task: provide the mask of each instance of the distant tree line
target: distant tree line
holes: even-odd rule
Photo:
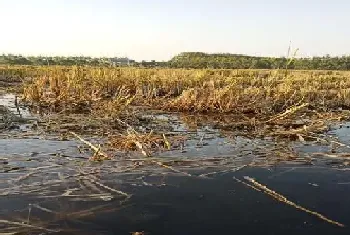
[[[200,69],[204,68],[215,69],[272,69],[285,68],[288,63],[288,69],[311,70],[350,70],[350,56],[335,57],[331,57],[328,55],[322,57],[302,58],[268,57],[257,57],[238,54],[221,53],[211,54],[200,52],[184,52],[175,56],[170,60],[166,62],[158,62],[154,60],[137,62],[126,58],[119,58],[121,62],[127,61],[127,63],[116,62],[118,58],[98,58],[79,56],[81,57],[54,57],[30,56],[26,57],[21,55],[5,54],[0,55],[0,64],[19,65],[62,65],[69,66],[76,65],[80,66],[84,65],[91,66],[123,66],[146,67],[159,67],[182,68],[191,68]]]
[[[221,53],[223,54],[210,54],[199,52],[184,52],[172,58],[168,63],[169,67],[178,68],[201,68],[224,69],[272,69],[285,68],[288,63],[288,69],[311,70],[350,70],[350,56],[334,57],[327,55],[323,57],[301,58],[270,57],[256,57],[237,54]]]
[[[80,66],[86,65],[87,66],[110,66],[123,67],[127,66],[140,67],[167,67],[169,62],[158,62],[154,60],[137,62],[133,60],[126,57],[117,58],[117,57],[110,58],[106,57],[102,58],[86,57],[82,56],[74,57],[55,57],[33,56],[28,56],[26,57],[21,55],[7,54],[2,54],[0,57],[0,64],[11,65],[34,65],[41,66],[54,65],[71,66],[75,65]]]
[[[0,64],[19,65],[64,65],[68,66],[77,65],[85,65],[98,66],[109,65],[112,63],[111,59],[107,58],[102,58],[82,57],[84,56],[76,57],[55,57],[31,56],[27,57],[20,55],[7,54],[4,54],[0,55]]]

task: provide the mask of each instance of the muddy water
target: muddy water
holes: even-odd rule
[[[152,164],[134,165],[129,163],[125,154],[116,151],[114,160],[101,163],[93,163],[86,160],[91,156],[90,150],[78,148],[82,144],[74,140],[59,141],[43,137],[30,127],[33,135],[26,138],[20,138],[15,134],[24,132],[21,128],[3,130],[4,137],[0,140],[0,222],[0,232],[27,234],[124,234],[143,231],[147,234],[281,234],[349,234],[350,219],[347,213],[350,209],[350,201],[347,196],[350,192],[350,172],[342,159],[317,158],[312,161],[312,165],[285,163],[267,167],[242,167],[261,158],[256,156],[273,143],[266,140],[253,140],[239,136],[224,137],[220,131],[207,126],[189,127],[175,115],[163,114],[153,116],[155,121],[172,122],[171,132],[187,134],[188,139],[182,149],[159,153],[155,156],[167,162],[180,161],[173,166],[179,172],[175,172]],[[300,205],[346,225],[345,229],[341,228],[275,200],[236,181],[233,177],[243,180],[244,176],[249,176]],[[308,156],[313,153],[346,152],[347,147],[339,146],[334,149],[328,145],[310,142],[306,143],[294,143],[293,147],[302,155]],[[1,101],[14,115],[23,117],[21,125],[32,122],[33,117],[30,113],[17,114],[18,109],[14,103],[14,96],[6,95]],[[338,141],[346,144],[350,139],[350,130],[345,126],[334,126],[329,134],[337,137]]]
[[[17,96],[13,94],[8,94],[0,94],[0,129],[14,129],[18,130],[22,132],[26,132],[31,130],[38,125],[38,118],[32,115],[27,107],[20,105],[17,100]]]

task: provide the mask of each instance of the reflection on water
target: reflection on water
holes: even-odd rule
[[[28,107],[20,105],[17,96],[13,94],[2,94],[0,97],[0,130],[3,129],[14,130],[22,132],[32,131],[30,130],[35,129],[38,127],[38,118],[33,116],[30,112]]]
[[[4,106],[8,108],[12,113],[19,116],[23,118],[33,118],[32,114],[30,112],[28,107],[22,106],[19,105],[18,102],[16,95],[12,94],[4,94],[0,96],[0,106]]]

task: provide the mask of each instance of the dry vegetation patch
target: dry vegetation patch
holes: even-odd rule
[[[69,114],[73,113],[82,114],[105,120],[111,124],[115,118],[130,116],[135,111],[135,107],[148,107],[152,109],[203,114],[236,115],[237,119],[230,119],[229,123],[216,123],[227,128],[245,128],[255,135],[269,135],[292,136],[298,138],[305,133],[312,131],[318,132],[327,130],[328,121],[344,120],[348,119],[350,105],[350,72],[330,71],[243,70],[203,70],[122,68],[92,67],[72,67],[54,66],[32,67],[20,66],[18,67],[0,67],[0,75],[10,77],[20,77],[25,82],[23,87],[23,100],[33,107],[50,112]]]

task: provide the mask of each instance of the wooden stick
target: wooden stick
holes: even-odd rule
[[[294,113],[300,109],[304,107],[306,107],[310,104],[307,103],[303,103],[305,104],[302,104],[298,106],[294,106],[288,109],[284,112],[280,114],[278,114],[267,121],[266,122],[266,123],[279,119],[283,118],[290,114]]]
[[[82,142],[89,146],[95,153],[97,155],[103,156],[105,160],[106,159],[110,159],[112,158],[105,153],[100,150],[101,149],[95,146],[91,143],[85,140],[81,137],[80,136],[73,132],[68,132],[70,133],[80,140]]]
[[[0,220],[0,224],[14,225],[18,226],[23,227],[34,229],[37,229],[49,232],[58,232],[60,231],[49,229],[48,229],[41,227],[27,224],[18,222],[11,221],[5,220]]]
[[[245,180],[246,180],[251,184],[249,184],[238,179],[234,177],[232,178],[241,183],[254,189],[255,190],[260,191],[272,197],[277,200],[307,213],[315,216],[320,219],[332,224],[336,225],[340,227],[345,227],[345,225],[336,221],[332,220],[321,214],[317,212],[313,211],[312,211],[293,202],[289,200],[284,196],[268,188],[264,185],[258,182],[254,179],[250,177],[246,176],[245,175]]]

